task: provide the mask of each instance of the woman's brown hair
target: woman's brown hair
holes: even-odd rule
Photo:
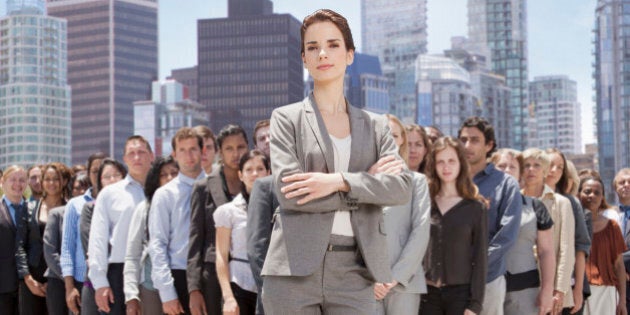
[[[318,22],[330,22],[334,24],[339,29],[342,34],[345,43],[346,51],[351,51],[349,50],[356,51],[351,31],[348,23],[345,17],[336,12],[329,9],[320,9],[305,17],[303,21],[300,31],[301,37],[301,53],[303,56],[305,47],[304,38],[307,28],[311,25]]]
[[[422,126],[414,124],[408,124],[405,128],[407,134],[414,132],[418,133],[422,139],[424,143],[426,150],[425,156],[423,160],[420,164],[417,170],[413,170],[424,174],[427,169],[427,157],[431,154],[433,144],[431,142],[426,131]]]
[[[441,137],[433,143],[433,147],[431,151],[428,155],[426,174],[429,179],[429,190],[431,199],[434,200],[434,199],[440,191],[442,187],[440,178],[438,177],[437,170],[435,166],[436,155],[449,147],[455,149],[460,166],[460,170],[456,180],[456,188],[459,195],[465,199],[478,200],[485,204],[485,199],[479,195],[478,188],[472,181],[468,164],[465,155],[465,151],[460,141],[452,137]]]

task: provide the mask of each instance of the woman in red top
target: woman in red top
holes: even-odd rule
[[[626,295],[625,272],[622,255],[626,248],[619,226],[614,220],[607,219],[602,213],[609,208],[604,199],[604,185],[600,177],[594,176],[586,176],[581,179],[578,193],[584,209],[592,212],[592,222],[593,232],[591,252],[586,261],[586,274],[591,286],[591,295],[586,302],[584,314],[595,314],[599,315],[618,314],[626,315],[627,311],[624,299]]]

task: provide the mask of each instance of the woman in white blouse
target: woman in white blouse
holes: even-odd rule
[[[221,288],[224,302],[223,309],[223,314],[255,314],[257,290],[247,256],[246,240],[247,204],[255,179],[269,175],[270,171],[269,161],[264,153],[258,150],[252,150],[241,158],[239,165],[239,177],[243,185],[242,192],[238,195],[232,201],[217,208],[213,215],[216,229],[216,267],[217,275]]]

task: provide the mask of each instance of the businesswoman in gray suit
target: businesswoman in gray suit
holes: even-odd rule
[[[417,172],[412,172],[411,199],[408,203],[399,206],[387,207],[383,209],[385,225],[387,233],[387,240],[389,259],[392,270],[392,283],[376,283],[374,291],[377,302],[377,314],[394,314],[398,315],[411,314],[418,314],[421,293],[427,293],[422,262],[429,239],[430,217],[430,201],[426,176]],[[400,155],[407,162],[407,143],[406,130],[400,121],[395,116],[387,114],[389,125]]]
[[[350,105],[343,95],[343,84],[346,67],[353,62],[354,50],[352,36],[345,18],[330,10],[322,9],[306,17],[301,28],[303,62],[314,81],[314,91],[303,101],[273,110],[271,121],[271,158],[275,184],[274,188],[280,205],[276,215],[268,253],[263,269],[263,302],[266,314],[370,314],[374,312],[374,282],[392,283],[390,266],[386,254],[386,234],[381,207],[402,204],[409,200],[410,176],[399,157],[385,117],[378,117]],[[375,176],[367,172],[376,162],[379,170]]]

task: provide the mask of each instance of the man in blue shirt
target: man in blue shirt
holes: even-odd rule
[[[506,288],[505,276],[506,268],[505,258],[511,247],[516,241],[520,227],[522,200],[518,183],[514,178],[496,169],[494,164],[488,162],[487,158],[492,154],[497,146],[493,127],[485,119],[478,117],[469,117],[464,122],[458,132],[458,137],[464,145],[474,183],[478,186],[480,194],[488,200],[490,205],[488,211],[488,233],[489,238],[487,282],[482,314],[503,315],[503,306],[505,298]]]

